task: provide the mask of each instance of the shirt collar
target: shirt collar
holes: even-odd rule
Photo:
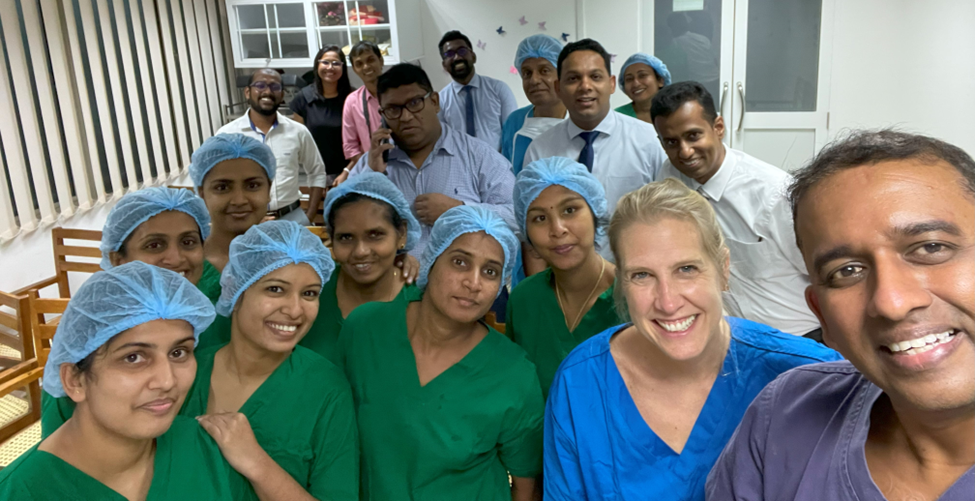
[[[475,73],[468,85],[472,87],[476,88],[480,87],[481,82],[481,78],[479,74]],[[459,92],[466,86],[463,84],[461,84],[455,80],[451,80],[451,82],[457,92]]]
[[[720,201],[732,177],[737,166],[737,158],[730,148],[725,147],[725,156],[721,165],[713,176],[703,185],[694,180],[691,180],[693,188],[702,192],[709,198],[716,202]]]
[[[245,131],[252,130],[257,132],[261,132],[255,125],[249,115],[251,109],[249,106],[242,118],[242,122],[241,127]],[[270,129],[269,132],[278,126],[281,122],[281,116],[280,112],[276,112],[275,120]]]
[[[612,136],[618,122],[616,116],[617,112],[610,110],[606,117],[592,130],[597,131],[606,136]],[[570,141],[576,137],[581,133],[586,131],[575,124],[569,115],[567,122],[567,130]]]

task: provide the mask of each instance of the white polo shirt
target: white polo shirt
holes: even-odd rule
[[[269,207],[272,211],[289,205],[300,199],[299,174],[303,172],[306,176],[307,186],[326,188],[326,173],[324,164],[313,137],[305,126],[278,113],[276,122],[265,136],[251,121],[248,110],[243,116],[225,125],[218,130],[216,134],[241,133],[261,141],[270,147],[276,158],[276,174],[271,187],[271,197]]]
[[[785,190],[793,177],[784,171],[738,150],[727,148],[725,158],[715,175],[703,185],[680,173],[668,159],[662,170],[660,179],[674,177],[706,197],[714,209],[729,249],[731,262],[730,291],[724,295],[725,309],[732,315],[765,324],[785,332],[801,336],[821,326],[806,304],[804,293],[810,282],[805,263],[796,243],[791,208]]]

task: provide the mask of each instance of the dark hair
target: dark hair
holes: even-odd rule
[[[357,57],[361,54],[368,51],[372,51],[377,57],[382,58],[382,52],[376,44],[370,41],[363,40],[355,44],[349,52],[349,58],[353,59]]]
[[[433,92],[432,84],[424,70],[418,66],[410,63],[400,63],[393,66],[388,70],[379,76],[377,84],[377,92],[380,97],[388,90],[412,84],[417,84],[423,89],[428,92]]]
[[[463,40],[467,44],[468,48],[473,49],[473,46],[469,38],[463,34],[459,31],[455,30],[452,30],[445,33],[440,40],[438,45],[438,49],[441,56],[443,55],[443,48],[446,43],[455,40]]]
[[[335,214],[344,206],[363,200],[366,200],[378,204],[384,208],[385,219],[399,232],[407,227],[406,222],[395,209],[392,205],[382,200],[371,197],[360,193],[351,192],[340,197],[334,201],[329,209],[326,221],[327,227],[329,234],[334,236],[334,230]]]
[[[321,94],[323,85],[322,80],[318,72],[319,62],[324,55],[329,52],[336,52],[342,65],[342,74],[337,83],[338,97],[344,100],[353,90],[349,79],[347,61],[344,53],[338,46],[332,45],[324,47],[318,51],[313,62],[313,75],[314,89],[316,93]]]
[[[264,74],[275,75],[281,78],[281,74],[276,70],[268,68],[264,68],[253,71],[250,76],[250,78],[248,82],[248,86],[254,83],[254,78],[259,74]]]
[[[567,44],[561,51],[557,60],[557,74],[560,79],[563,66],[563,61],[572,53],[578,51],[593,51],[600,55],[604,61],[606,70],[609,75],[612,76],[611,65],[611,56],[600,43],[591,39],[588,38]]]
[[[658,117],[667,117],[674,113],[687,102],[695,101],[700,104],[703,109],[703,117],[712,124],[718,116],[716,110],[712,96],[702,84],[692,81],[684,81],[665,86],[653,97],[650,110],[651,122]]]
[[[935,138],[888,129],[853,131],[845,137],[840,138],[829,144],[807,165],[794,173],[794,178],[788,190],[795,225],[798,219],[798,206],[802,199],[811,189],[824,180],[841,171],[852,168],[888,161],[913,159],[932,164],[942,161],[954,167],[965,181],[966,189],[975,197],[975,160],[960,148]],[[798,247],[802,247],[797,231],[796,236]]]

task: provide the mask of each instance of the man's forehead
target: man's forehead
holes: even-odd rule
[[[464,47],[471,48],[463,39],[454,39],[444,43],[444,51],[451,50],[455,50],[459,48]]]
[[[280,75],[276,72],[267,70],[262,70],[255,73],[252,78],[253,81],[264,80],[273,80],[280,81],[281,79]]]
[[[418,84],[415,83],[389,89],[381,95],[382,104],[405,104],[413,99],[424,96],[427,92]]]
[[[590,50],[578,50],[568,55],[563,62],[563,69],[570,70],[578,70],[576,71],[599,69],[605,71],[605,65],[602,56],[597,52]]]

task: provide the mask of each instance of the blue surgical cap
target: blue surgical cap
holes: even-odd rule
[[[124,264],[107,271],[99,271],[86,280],[72,298],[60,319],[45,368],[44,390],[56,398],[66,396],[59,376],[61,363],[75,364],[96,351],[113,337],[131,328],[156,320],[184,320],[192,326],[195,339],[210,325],[215,316],[213,306],[203,293],[178,273],[136,261]]]
[[[421,228],[419,223],[413,215],[410,209],[410,205],[403,194],[387,176],[377,172],[368,172],[350,178],[337,187],[330,190],[326,197],[324,205],[324,216],[326,223],[333,204],[339,199],[351,193],[360,194],[389,204],[407,224],[407,238],[405,247],[401,252],[408,252],[415,247],[421,235]],[[329,227],[329,232],[333,234],[333,229]]]
[[[329,251],[324,245],[319,237],[313,234],[306,228],[292,221],[275,220],[252,226],[244,234],[233,239],[229,251],[229,259],[222,273],[220,283],[222,291],[216,306],[217,313],[225,317],[230,317],[234,307],[244,291],[269,273],[288,265],[305,263],[311,266],[318,275],[323,285],[328,281],[334,269],[334,264]]]
[[[180,211],[189,215],[197,222],[203,241],[208,238],[210,231],[210,217],[204,202],[190,190],[161,187],[152,187],[126,194],[111,210],[104,225],[100,247],[102,255],[101,268],[107,270],[112,268],[110,253],[119,251],[124,242],[139,226],[158,214],[167,211]]]
[[[513,195],[515,213],[523,238],[528,241],[526,225],[527,211],[532,202],[547,188],[553,185],[559,185],[577,193],[584,198],[596,218],[595,240],[599,243],[601,238],[606,232],[606,225],[610,216],[604,187],[587,169],[583,164],[564,157],[551,157],[530,162],[517,176]]]
[[[275,179],[276,161],[273,151],[265,144],[255,139],[238,133],[233,134],[218,134],[207,139],[197,150],[193,152],[189,169],[190,175],[195,187],[201,187],[207,174],[218,164],[223,161],[242,158],[252,160],[261,166],[266,172],[270,181]]]
[[[429,240],[420,260],[420,272],[416,284],[422,289],[426,288],[429,272],[437,258],[460,236],[467,233],[484,232],[500,243],[504,253],[504,262],[502,284],[506,284],[511,274],[519,246],[519,241],[503,219],[496,212],[477,206],[462,205],[450,209],[442,214],[436,221],[431,231]],[[498,295],[502,291],[499,287]]]
[[[631,65],[637,63],[642,63],[651,67],[662,81],[665,86],[672,84],[672,77],[665,63],[658,58],[644,53],[636,53],[628,58],[624,63],[619,73],[620,82],[621,88],[625,91],[625,71]]]
[[[558,57],[563,47],[559,41],[550,35],[542,34],[537,34],[528,37],[521,42],[517,48],[514,65],[520,74],[521,70],[521,66],[527,59],[538,58],[542,58],[548,60],[556,68]]]

